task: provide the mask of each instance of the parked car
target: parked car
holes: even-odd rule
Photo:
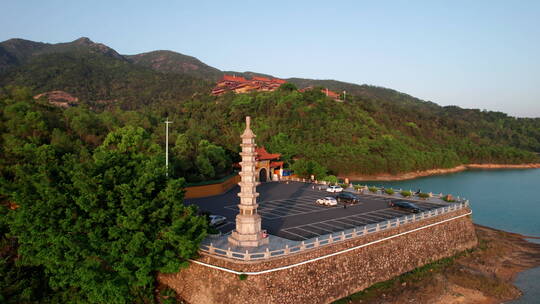
[[[209,221],[209,225],[213,227],[215,227],[225,223],[227,219],[226,218],[226,217],[219,215],[209,215],[208,217]]]
[[[330,186],[325,190],[328,192],[336,193],[344,191],[342,190],[344,189],[340,186]]]
[[[325,198],[318,199],[316,202],[317,204],[327,206],[337,206],[337,202],[335,198],[333,197],[323,197]]]
[[[389,206],[395,208],[403,210],[412,212],[413,213],[418,213],[423,211],[423,209],[422,209],[415,204],[407,201],[391,201],[389,204]]]
[[[355,204],[360,202],[360,198],[356,195],[352,193],[348,192],[340,192],[336,197],[336,198],[338,202],[349,203]]]

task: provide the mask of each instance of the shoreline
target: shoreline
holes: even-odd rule
[[[457,166],[452,168],[423,170],[396,174],[388,174],[386,173],[370,175],[354,174],[347,174],[339,175],[338,177],[343,179],[347,178],[351,181],[397,181],[414,179],[416,178],[429,176],[455,173],[473,169],[487,170],[510,169],[535,169],[540,168],[540,163],[530,163],[528,164],[466,164]]]
[[[471,250],[456,254],[456,256],[446,259],[447,263],[434,262],[435,264],[411,279],[405,274],[342,299],[334,303],[361,304],[399,304],[403,303],[456,304],[477,303],[488,304],[503,303],[520,298],[524,294],[515,284],[515,279],[520,272],[538,267],[540,267],[540,244],[529,242],[527,236],[482,225],[474,224],[479,241],[478,246]]]

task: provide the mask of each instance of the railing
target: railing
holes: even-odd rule
[[[460,202],[416,214],[407,215],[389,220],[345,230],[340,233],[333,233],[310,239],[300,242],[296,245],[292,246],[287,245],[283,248],[272,250],[267,249],[263,252],[250,252],[247,250],[244,252],[239,252],[233,251],[229,248],[226,249],[214,247],[212,243],[209,245],[201,245],[200,250],[209,254],[247,261],[262,260],[286,255],[341,242],[385,230],[405,224],[416,222],[435,217],[447,213],[459,210],[469,206],[469,201],[465,200]]]

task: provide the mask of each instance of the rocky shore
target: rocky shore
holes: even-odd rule
[[[453,168],[441,169],[435,169],[394,174],[377,174],[373,175],[351,174],[340,175],[339,178],[347,178],[352,181],[394,181],[405,180],[434,175],[439,175],[459,172],[471,169],[484,169],[488,170],[493,169],[527,169],[540,168],[540,163],[534,163],[530,164],[469,164],[457,166]]]
[[[479,303],[483,304],[500,303],[518,298],[521,294],[520,290],[516,287],[512,283],[518,273],[527,269],[540,266],[540,245],[526,241],[527,237],[482,226],[475,225],[476,230],[479,241],[479,246],[472,250],[459,254],[452,258],[438,261],[386,282],[379,283],[362,292],[350,296],[337,302],[342,303],[396,304],[401,303],[438,303],[442,304],[467,303]]]

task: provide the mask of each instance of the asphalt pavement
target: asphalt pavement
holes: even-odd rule
[[[334,232],[384,221],[411,213],[389,207],[388,203],[392,198],[368,194],[354,193],[360,197],[361,202],[354,205],[347,205],[345,209],[343,204],[333,207],[321,206],[314,203],[317,199],[327,196],[335,196],[335,193],[328,193],[323,189],[319,190],[320,185],[297,182],[270,182],[261,184],[256,188],[260,195],[257,200],[259,205],[258,211],[262,219],[262,229],[266,229],[268,233],[292,240],[300,241]],[[238,205],[240,201],[237,195],[240,189],[237,185],[225,194],[210,197],[186,200],[186,204],[196,204],[202,211],[225,216],[228,222],[217,228],[223,233],[227,233],[235,228],[235,218],[238,213]],[[441,204],[413,201],[417,205],[426,210],[438,208]]]

